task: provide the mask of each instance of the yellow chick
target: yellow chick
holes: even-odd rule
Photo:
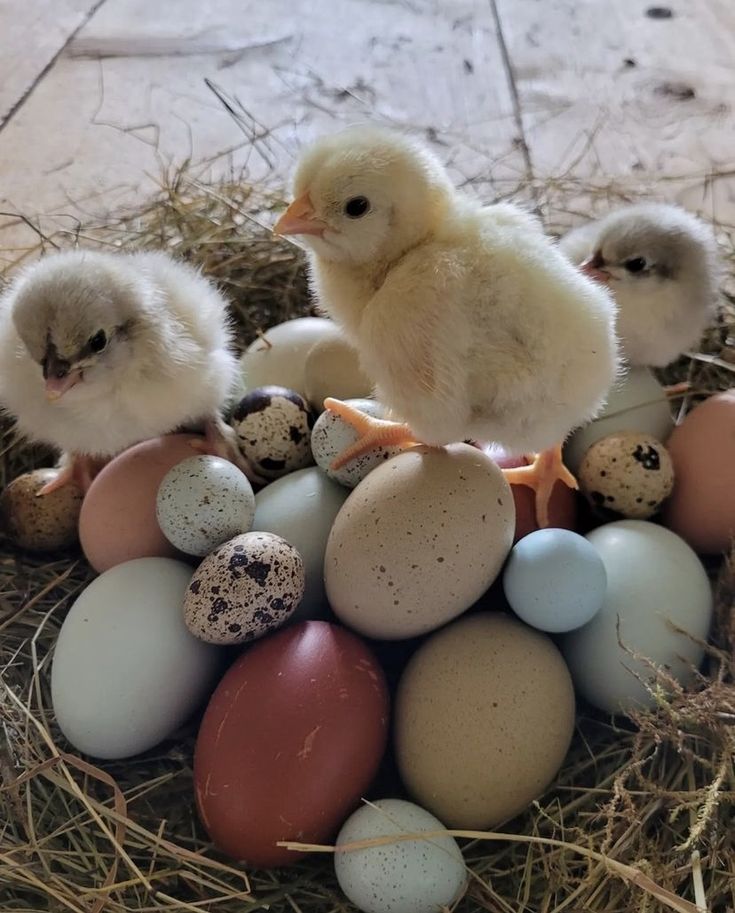
[[[508,481],[535,488],[538,522],[548,526],[547,501],[557,478],[576,488],[575,480],[561,462],[561,441],[572,429],[596,416],[619,369],[613,302],[607,291],[574,268],[559,252],[534,217],[511,205],[485,206],[458,193],[439,160],[428,149],[402,135],[368,125],[323,138],[303,154],[293,181],[295,199],[273,229],[278,234],[295,236],[310,252],[311,282],[321,308],[339,324],[358,351],[363,368],[376,385],[377,396],[403,424],[377,420],[331,399],[324,403],[356,428],[361,438],[334,463],[336,468],[380,443],[443,445],[460,440],[494,441],[511,453],[542,452],[531,465],[504,472]]]

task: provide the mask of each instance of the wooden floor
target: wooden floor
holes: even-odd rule
[[[458,179],[487,199],[519,193],[568,211],[570,221],[608,203],[606,187],[678,201],[727,225],[735,225],[735,4],[732,0],[648,0],[340,0],[6,0],[0,7],[0,250],[0,268],[35,238],[14,213],[47,227],[74,226],[77,216],[95,217],[149,194],[164,165],[172,162],[213,160],[208,170],[215,176],[246,166],[253,178],[283,182],[300,147],[318,133],[367,118],[413,128],[435,145]]]

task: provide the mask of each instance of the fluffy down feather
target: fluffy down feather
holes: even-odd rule
[[[217,417],[238,371],[225,299],[210,282],[188,266],[157,252],[122,254],[77,250],[51,255],[22,272],[0,298],[0,403],[15,417],[19,431],[34,441],[44,442],[71,454],[107,458],[139,441]],[[42,363],[51,346],[58,357],[81,368],[81,380],[52,402],[47,398]],[[89,351],[89,340],[102,329],[108,343],[99,354]]]
[[[321,308],[341,325],[359,352],[365,372],[375,381],[378,395],[422,442],[439,445],[468,438],[493,441],[514,452],[539,451],[558,443],[575,427],[592,418],[602,406],[619,367],[614,325],[614,305],[607,291],[574,268],[545,235],[538,220],[512,205],[483,206],[454,190],[441,164],[429,150],[398,134],[363,126],[320,140],[304,156],[293,179],[296,202],[281,224],[282,230],[298,235],[310,251],[312,285]]]
[[[624,207],[599,220],[573,230],[560,241],[561,251],[576,265],[587,262],[614,295],[618,308],[618,331],[624,353],[631,364],[662,367],[699,341],[716,310],[716,291],[720,269],[713,233],[703,222],[681,208],[665,204],[645,203]]]

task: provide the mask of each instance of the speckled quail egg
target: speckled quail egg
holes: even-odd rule
[[[343,418],[328,410],[320,415],[313,428],[311,442],[312,453],[317,464],[329,477],[350,488],[354,488],[363,478],[377,466],[401,452],[404,448],[393,446],[380,446],[353,460],[336,470],[331,469],[332,462],[345,450],[357,441],[357,432]],[[375,400],[367,399],[349,399],[345,401],[367,415],[383,419],[385,413],[383,406]]]
[[[597,511],[610,512],[629,519],[646,519],[657,513],[665,499],[672,493],[674,482],[674,471],[670,455],[662,443],[650,435],[631,431],[610,435],[598,441],[589,448],[581,463],[578,476],[580,488]]]
[[[243,397],[233,410],[231,423],[237,435],[241,451],[250,462],[257,474],[267,479],[275,479],[295,470],[306,467],[313,462],[310,444],[314,415],[305,398],[295,391],[280,386],[266,386],[253,389]]]
[[[249,480],[233,463],[215,456],[200,455],[189,458],[174,466],[164,477],[158,490],[156,504],[156,517],[161,530],[172,545],[188,555],[204,556],[221,544],[237,535],[250,530],[255,512],[255,497]]]
[[[434,836],[409,840],[399,840],[357,850],[347,850],[335,853],[335,871],[341,888],[352,903],[364,913],[432,913],[450,908],[465,891],[467,876],[462,854],[454,838],[448,834],[442,834],[444,827],[438,819],[414,803],[398,799],[383,799],[361,806],[344,824],[336,840],[338,850],[353,844],[382,837],[426,833]]]
[[[265,532],[250,532],[235,537],[222,545],[206,557],[193,575],[184,600],[184,616],[187,627],[197,637],[209,643],[236,644],[254,640],[283,625],[298,607],[304,592],[305,582],[304,562],[298,552],[281,537]]]
[[[14,480],[4,489],[0,498],[0,515],[4,529],[15,544],[29,551],[50,551],[71,546],[78,540],[78,521],[84,495],[73,483],[39,498],[39,493],[43,486],[57,477],[59,470],[51,468],[44,468],[25,473]]]

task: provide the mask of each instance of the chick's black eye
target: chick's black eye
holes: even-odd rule
[[[89,339],[89,346],[92,352],[98,353],[104,350],[107,344],[107,337],[105,331],[101,330]]]
[[[347,216],[354,219],[360,218],[368,212],[370,208],[370,202],[365,196],[358,196],[350,199],[345,203],[344,211]]]
[[[641,257],[636,257],[625,261],[624,265],[627,271],[631,273],[640,273],[646,269],[647,265],[645,258]]]

